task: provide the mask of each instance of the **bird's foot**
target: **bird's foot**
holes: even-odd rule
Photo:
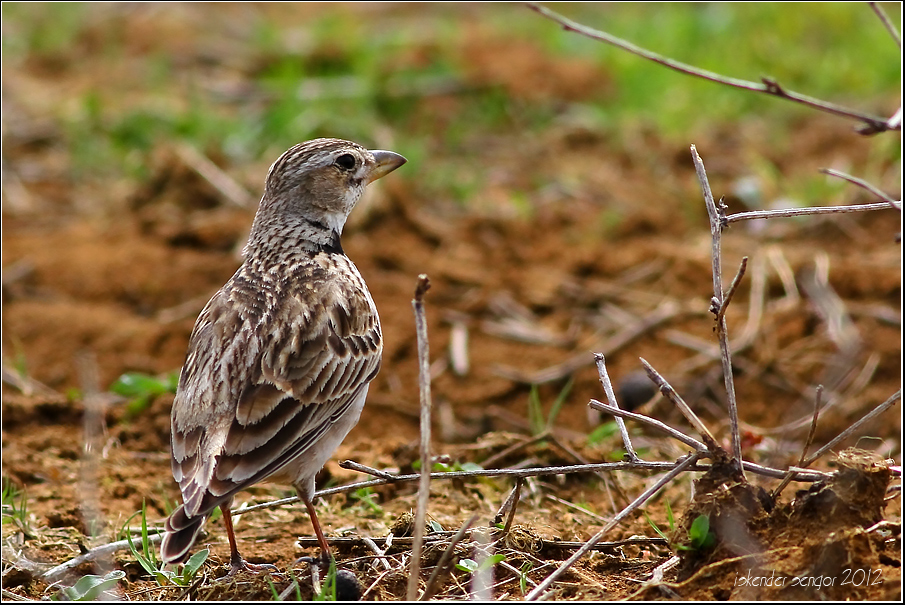
[[[252,564],[240,557],[238,558],[231,558],[230,565],[230,569],[228,573],[219,580],[223,581],[233,579],[238,573],[247,572],[253,574],[280,572],[276,566],[269,564]]]

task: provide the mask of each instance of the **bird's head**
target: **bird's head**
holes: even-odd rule
[[[271,167],[266,180],[265,193],[261,203],[261,210],[270,205],[280,213],[296,213],[309,220],[323,224],[337,233],[341,233],[345,220],[360,198],[366,185],[394,170],[406,162],[404,157],[394,152],[381,150],[370,150],[350,141],[323,138],[300,143],[287,150]]]

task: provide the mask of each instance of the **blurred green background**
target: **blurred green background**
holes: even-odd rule
[[[318,136],[335,136],[402,150],[419,169],[400,172],[399,178],[420,181],[425,196],[467,202],[486,178],[488,140],[502,147],[528,145],[550,129],[575,126],[608,139],[616,149],[649,134],[685,149],[701,132],[756,119],[783,146],[790,124],[814,112],[794,104],[688,77],[604,44],[565,30],[521,4],[79,4],[3,3],[4,121],[41,122],[64,145],[71,162],[66,169],[75,178],[148,178],[148,153],[160,143],[186,139],[223,166],[274,158],[293,143]],[[888,117],[900,101],[901,53],[875,14],[864,3],[617,4],[551,4],[564,15],[675,59],[729,76],[753,80],[769,75],[789,89]],[[888,137],[878,153],[886,160],[899,157],[898,137]],[[884,3],[885,10],[898,24],[902,4]]]

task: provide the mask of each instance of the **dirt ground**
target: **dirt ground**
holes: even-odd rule
[[[318,479],[319,488],[368,478],[336,464],[347,458],[375,468],[410,472],[418,454],[418,382],[412,298],[418,274],[427,273],[433,285],[426,298],[434,407],[433,450],[454,464],[475,463],[490,469],[620,460],[622,444],[617,432],[589,442],[588,434],[610,419],[589,413],[588,400],[605,398],[591,352],[602,351],[622,402],[693,434],[668,400],[637,387],[641,356],[668,379],[728,447],[725,394],[709,307],[712,290],[710,233],[688,146],[676,146],[647,131],[619,146],[594,132],[562,125],[533,139],[514,133],[469,143],[495,173],[470,207],[435,203],[410,179],[386,178],[372,187],[344,233],[343,247],[365,277],[381,314],[385,340],[384,360],[361,420]],[[161,375],[180,369],[194,319],[209,297],[233,274],[255,210],[231,206],[174,148],[156,149],[146,182],[76,185],[47,168],[21,199],[5,180],[3,212],[3,478],[27,495],[27,530],[4,521],[4,590],[34,599],[54,591],[15,560],[20,557],[45,569],[112,540],[144,502],[152,525],[159,525],[180,497],[169,467],[169,392],[137,412],[107,389],[125,371]],[[746,255],[749,269],[727,312],[746,459],[779,468],[799,462],[818,383],[827,389],[811,452],[901,388],[901,217],[893,211],[734,224],[723,236],[723,261],[727,284]],[[615,546],[582,559],[554,587],[555,599],[901,598],[901,492],[887,492],[889,457],[901,464],[900,403],[833,450],[858,445],[871,462],[842,460],[837,467],[882,475],[869,503],[862,506],[843,495],[851,485],[792,483],[773,506],[735,493],[733,504],[691,501],[696,472],[681,478],[605,537],[609,541],[656,535],[647,517],[669,534],[671,507],[680,530],[689,511],[747,509],[763,558],[754,566],[744,548],[694,556],[659,543]],[[528,480],[513,521],[534,546],[499,544],[505,565],[495,566],[494,598],[519,599],[575,550],[556,541],[583,542],[654,481],[650,473],[623,471],[602,479],[589,472]],[[749,209],[739,193],[753,156],[766,157],[785,175],[809,174],[844,159],[851,174],[871,164],[873,140],[851,134],[848,123],[818,115],[792,123],[787,145],[775,149],[758,124],[702,132],[697,144],[716,195],[725,195],[730,213]],[[238,517],[239,545],[251,562],[277,565],[273,580],[278,592],[291,585],[287,570],[301,570],[303,597],[312,593],[300,556],[316,554],[305,509],[297,504]],[[374,487],[373,495],[341,494],[320,500],[317,510],[328,537],[371,536],[379,546],[416,503],[414,483]],[[457,530],[472,513],[487,528],[514,483],[508,479],[434,481],[428,513],[445,530]],[[356,573],[370,601],[405,598],[405,546],[389,548],[389,570],[374,561],[367,546],[353,540],[336,544],[337,564]],[[216,584],[229,555],[221,519],[208,523],[202,543],[212,550],[193,598],[272,598],[271,586],[259,577]],[[157,586],[127,549],[79,573],[127,572],[118,590],[132,600],[180,597],[184,589]],[[4,142],[4,162],[50,166],[63,160],[53,146],[13,133]],[[644,459],[672,461],[688,451],[648,428],[628,423],[636,447]],[[779,574],[836,578],[833,586],[756,588],[739,577]],[[566,396],[547,439],[526,443],[537,429],[528,419],[532,385],[546,415],[561,392]],[[465,598],[470,574],[455,568],[442,581],[436,597]],[[236,507],[292,495],[287,486],[262,485],[238,497]],[[658,587],[643,584],[655,568],[677,552],[684,560]],[[897,165],[879,167],[878,184],[898,197]],[[839,186],[836,204],[875,201],[856,187]],[[507,195],[539,179],[527,211]],[[83,200],[96,195],[125,201],[101,213]],[[271,158],[261,158],[248,181],[261,183]],[[424,581],[442,553],[442,544],[425,556]],[[751,483],[771,491],[779,481],[750,475]],[[456,556],[475,558],[476,541],[464,542]],[[583,71],[560,72],[582,90]],[[491,65],[474,78],[500,77]],[[851,571],[860,570],[872,581],[861,583]],[[827,455],[814,468],[831,471]],[[767,190],[763,203],[782,196]]]

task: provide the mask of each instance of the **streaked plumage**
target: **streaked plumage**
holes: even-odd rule
[[[177,562],[186,558],[208,514],[219,505],[223,511],[232,553],[232,571],[251,566],[242,560],[235,545],[229,510],[234,494],[266,479],[292,483],[306,505],[322,549],[328,550],[311,502],[315,476],[358,420],[370,383],[380,368],[382,336],[376,307],[357,268],[342,251],[340,236],[344,222],[368,183],[402,165],[406,160],[393,152],[367,150],[351,142],[334,139],[319,139],[293,146],[272,165],[246,248],[243,265],[206,305],[195,324],[171,413],[172,469],[183,495],[183,504],[168,518],[161,552],[164,562]]]

